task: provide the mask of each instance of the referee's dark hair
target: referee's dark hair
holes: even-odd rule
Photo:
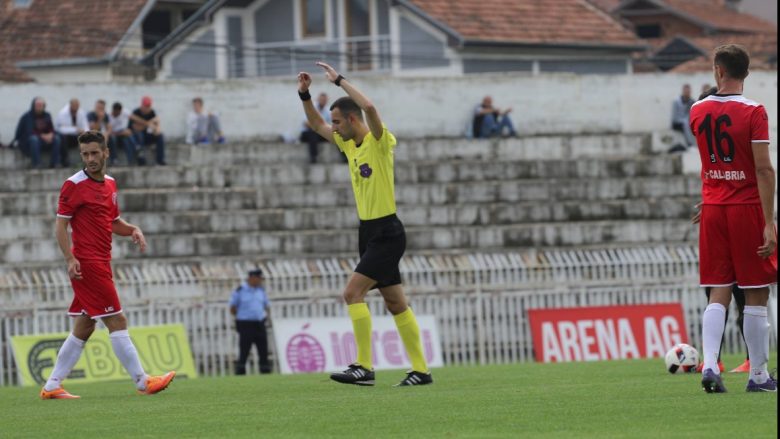
[[[94,143],[98,143],[102,149],[106,149],[107,147],[105,136],[99,131],[95,130],[90,130],[84,132],[78,136],[78,141],[79,145],[83,144]]]
[[[351,97],[343,97],[338,99],[331,105],[330,109],[331,111],[335,108],[338,108],[343,115],[353,114],[357,117],[362,120],[363,119],[362,110]]]
[[[730,78],[740,80],[744,80],[748,75],[750,59],[749,55],[746,49],[742,46],[734,44],[721,45],[715,49],[714,64],[722,67]]]

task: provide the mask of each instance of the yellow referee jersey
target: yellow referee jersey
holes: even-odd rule
[[[333,136],[335,142],[341,151],[347,156],[350,170],[352,183],[358,214],[360,220],[368,220],[380,218],[396,213],[396,207],[394,191],[394,148],[396,144],[396,139],[383,124],[383,131],[380,139],[376,140],[371,132],[366,135],[360,147],[357,147],[354,140],[346,141],[334,131]]]

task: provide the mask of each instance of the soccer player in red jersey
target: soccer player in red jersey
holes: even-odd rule
[[[742,46],[727,45],[716,48],[714,58],[714,73],[719,92],[693,104],[690,115],[691,129],[696,136],[702,164],[702,206],[700,224],[700,284],[711,289],[709,303],[703,314],[703,361],[702,386],[709,394],[726,392],[717,364],[717,356],[725,324],[725,311],[729,305],[734,283],[745,291],[746,303],[744,310],[744,335],[752,365],[746,390],[750,392],[776,391],[776,380],[768,373],[769,327],[767,320],[767,306],[770,286],[776,283],[777,275],[776,229],[774,223],[775,174],[770,160],[767,112],[762,105],[742,96],[744,80],[748,76],[749,55]]]
[[[74,292],[74,297],[68,313],[75,318],[73,329],[59,350],[54,368],[40,395],[42,399],[73,399],[78,397],[67,392],[61,385],[79,359],[86,342],[95,329],[96,320],[101,319],[109,331],[109,335],[114,352],[133,380],[139,392],[145,394],[154,394],[166,388],[176,373],[172,371],[162,376],[147,376],[140,362],[137,351],[127,331],[127,320],[123,313],[113,281],[111,265],[112,234],[131,237],[141,251],[145,251],[146,242],[141,229],[120,219],[117,201],[116,181],[105,173],[109,154],[105,137],[98,131],[87,131],[78,137],[80,153],[86,167],[66,180],[60,192],[56,223],[56,239],[67,263],[67,268]],[[72,231],[72,247],[68,233],[68,224]]]

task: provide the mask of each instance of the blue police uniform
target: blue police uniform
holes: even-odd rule
[[[256,347],[259,355],[261,373],[270,373],[272,369],[271,363],[269,361],[267,335],[265,322],[267,317],[266,310],[271,306],[264,287],[253,287],[246,283],[242,283],[232,294],[228,305],[236,308],[236,329],[239,334],[239,357],[236,363],[236,375],[242,375],[246,373],[246,362],[253,343]],[[250,275],[258,272],[253,270]]]

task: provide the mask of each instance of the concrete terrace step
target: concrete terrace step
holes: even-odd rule
[[[601,221],[520,224],[490,227],[476,226],[428,227],[407,227],[407,246],[409,250],[442,250],[465,248],[482,250],[555,246],[607,245],[621,243],[635,243],[639,244],[687,241],[695,238],[697,232],[687,219],[673,220]],[[357,233],[338,230],[319,230],[315,231],[300,231],[158,235],[149,240],[148,258],[171,258],[192,256],[207,257],[223,256],[278,257],[285,255],[330,254],[353,252],[357,250]],[[12,264],[33,261],[59,261],[61,257],[55,240],[18,240],[0,243],[0,261]],[[127,238],[114,241],[114,257],[138,258],[143,257]]]
[[[397,161],[440,160],[467,158],[486,160],[515,160],[564,159],[588,157],[629,156],[650,153],[650,136],[645,134],[604,134],[599,135],[536,136],[507,139],[478,140],[457,138],[435,139],[398,139],[395,155]],[[178,145],[170,147],[168,154],[170,163],[183,163],[203,165],[213,165],[250,163],[308,162],[308,153],[305,145],[272,143],[242,142],[223,145],[198,146]],[[331,162],[337,162],[340,156],[335,145],[322,144],[323,158]]]
[[[700,193],[700,181],[698,177],[688,176],[671,176],[664,178],[643,177],[628,179],[541,179],[455,183],[402,184],[396,188],[396,197],[399,205],[427,205],[542,201],[549,202],[569,200],[583,201],[639,198],[692,197]],[[233,210],[242,209],[353,206],[354,200],[351,186],[343,184],[330,185],[283,185],[274,187],[215,189],[186,188],[134,189],[120,191],[120,209],[124,212],[165,212],[187,210]],[[0,193],[0,214],[5,215],[55,214],[58,192],[47,191],[24,193]]]
[[[692,215],[694,205],[698,199],[694,197],[675,197],[677,198],[595,201],[585,204],[578,201],[568,201],[544,204],[537,203],[475,204],[463,205],[403,206],[398,213],[407,227],[439,226],[482,226],[488,228],[498,226],[536,222],[617,221],[652,219],[686,219]],[[122,214],[126,220],[140,226],[149,239],[156,234],[227,233],[244,232],[338,230],[349,232],[356,229],[358,222],[354,209],[349,208],[293,209],[270,209],[223,211],[135,212]],[[0,217],[0,240],[31,239],[52,239],[54,218],[50,215],[19,215]]]
[[[396,161],[422,160],[444,160],[462,158],[471,158],[485,160],[517,160],[562,159],[589,157],[632,156],[651,153],[649,134],[580,134],[576,135],[561,135],[529,136],[516,138],[479,140],[459,138],[417,139],[398,139]],[[171,164],[220,165],[294,162],[295,163],[308,163],[308,153],[306,145],[256,141],[241,141],[218,145],[199,145],[195,146],[178,143],[168,144],[166,152],[166,161]],[[0,169],[26,168],[30,161],[21,155],[18,149],[2,148],[0,152]],[[335,145],[322,144],[320,156],[324,162],[338,163],[341,156]]]
[[[679,156],[638,156],[631,158],[523,161],[507,161],[485,162],[472,159],[443,162],[408,162],[396,166],[395,173],[397,184],[414,183],[446,183],[467,181],[566,178],[622,178],[681,175],[682,163]],[[120,190],[133,188],[200,187],[216,188],[237,187],[251,187],[306,184],[315,185],[339,183],[349,185],[349,170],[342,164],[311,165],[281,164],[218,166],[120,167],[112,168],[109,173],[116,180]],[[55,170],[12,170],[0,174],[0,192],[59,190],[64,181],[76,171],[59,169]]]

